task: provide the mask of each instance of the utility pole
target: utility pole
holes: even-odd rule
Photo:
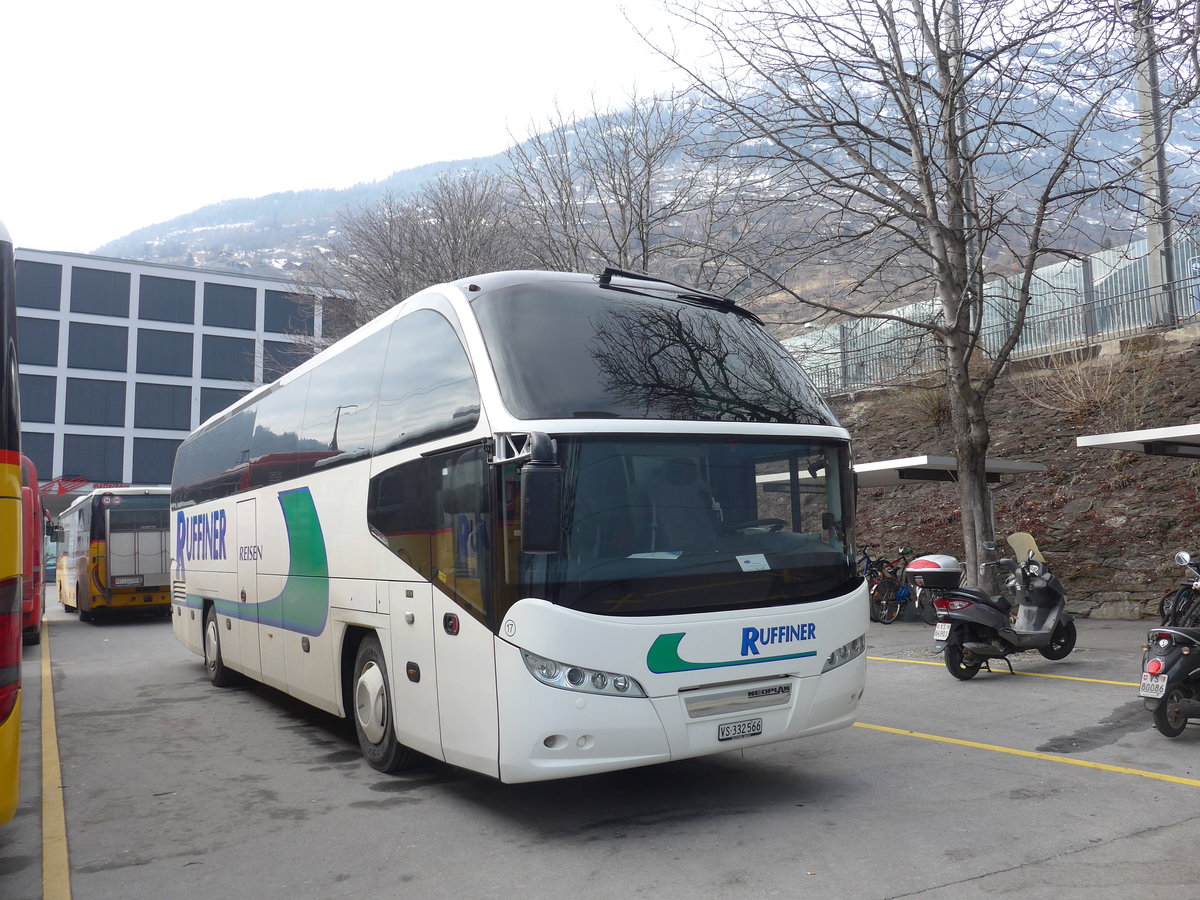
[[[344,410],[350,411],[358,409],[358,404],[350,404],[348,405],[339,405],[335,407],[335,423],[330,444],[330,451],[340,452],[337,436],[341,415]]]
[[[1179,322],[1173,281],[1175,274],[1172,234],[1172,216],[1165,150],[1165,136],[1162,122],[1157,52],[1153,28],[1153,0],[1137,0],[1125,8],[1132,11],[1135,17],[1137,84],[1140,135],[1143,154],[1142,158],[1144,205],[1146,217],[1147,265],[1152,308],[1156,308],[1163,298],[1169,325]]]

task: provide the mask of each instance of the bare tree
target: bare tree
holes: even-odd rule
[[[749,168],[739,200],[744,209],[774,210],[777,227],[766,242],[738,248],[739,263],[814,316],[829,311],[886,317],[931,333],[942,349],[957,452],[967,570],[983,581],[984,542],[993,538],[984,467],[990,440],[986,400],[1022,331],[1035,269],[1050,259],[1075,256],[1088,241],[1088,218],[1130,219],[1140,205],[1139,159],[1159,148],[1136,146],[1138,110],[1129,103],[1140,51],[1136,36],[1109,2],[1084,0],[906,0],[759,0],[750,6],[710,0],[669,0],[679,19],[705,32],[715,52],[706,68],[662,50],[690,75],[712,112],[710,132],[730,135],[730,155]],[[1163,142],[1180,112],[1194,96],[1194,38],[1176,37],[1159,49],[1175,53],[1174,82],[1162,110]],[[885,301],[935,299],[936,319],[920,321],[882,311]],[[983,279],[993,273],[1018,276],[1019,290],[1004,299],[986,297]],[[1195,3],[1160,11],[1175,30],[1195,34]],[[802,289],[821,268],[828,273],[826,295]],[[984,350],[984,325],[1002,322]]]
[[[737,216],[737,228],[729,229],[732,179],[742,174],[700,153],[704,145],[696,101],[682,97],[641,98],[634,94],[623,111],[602,110],[595,106],[585,115],[566,116],[558,110],[548,130],[514,145],[509,152],[509,191],[525,248],[539,267],[564,271],[586,271],[605,265],[653,273],[728,292],[744,284],[748,273],[740,266],[732,266],[722,240],[742,241],[755,232],[753,218]]]
[[[504,180],[497,174],[473,171],[440,177],[415,194],[410,204],[417,219],[409,252],[412,263],[412,277],[422,287],[480,273],[529,267],[530,262],[518,239],[517,225],[512,221],[510,205]]]
[[[313,254],[296,278],[305,293],[318,292],[322,296],[323,342],[341,337],[427,286],[477,273],[524,267],[525,259],[508,218],[503,185],[498,176],[476,170],[442,175],[412,195],[404,198],[388,193],[374,205],[344,212],[327,248]]]

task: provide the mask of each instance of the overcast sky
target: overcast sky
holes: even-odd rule
[[[594,93],[604,102],[619,102],[635,87],[644,95],[679,81],[640,41],[622,15],[662,37],[675,23],[659,11],[657,0],[306,0],[112,0],[106,2],[12,0],[4,9],[0,73],[5,90],[0,136],[0,215],[18,247],[86,252],[127,233],[222,200],[289,190],[347,187],[428,162],[495,154],[550,116],[556,104],[565,112],[584,111]]]

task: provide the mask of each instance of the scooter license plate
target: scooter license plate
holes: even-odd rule
[[[1143,671],[1139,692],[1139,696],[1153,698],[1161,698],[1165,695],[1167,683],[1167,677],[1165,674],[1159,675],[1152,675]]]
[[[940,641],[945,640],[949,637],[951,626],[951,622],[940,622],[935,626],[934,635],[934,641]]]

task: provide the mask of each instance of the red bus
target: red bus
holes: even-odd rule
[[[44,612],[43,536],[44,530],[43,513],[36,468],[29,458],[21,455],[22,482],[21,487],[23,563],[22,600],[22,631],[24,644],[38,644],[41,639],[41,625]]]

